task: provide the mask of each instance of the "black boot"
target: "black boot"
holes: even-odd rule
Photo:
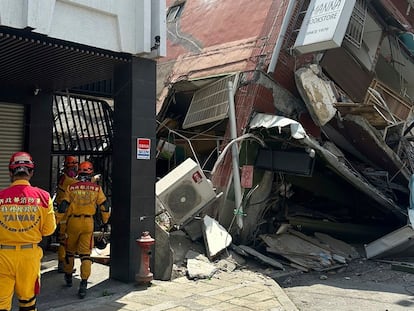
[[[65,273],[64,277],[66,284],[67,287],[72,287],[73,283],[72,285],[72,274],[69,274]]]
[[[78,293],[79,297],[79,298],[83,299],[86,295],[87,287],[87,280],[81,280]]]
[[[63,261],[59,261],[58,264],[58,273],[64,273],[64,263]]]

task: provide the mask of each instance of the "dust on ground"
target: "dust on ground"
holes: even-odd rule
[[[347,311],[361,310],[376,311],[391,311],[414,310],[414,257],[406,258],[386,258],[375,260],[361,257],[350,262],[346,266],[328,271],[317,271],[303,272],[285,265],[285,271],[277,270],[256,262],[248,262],[250,269],[271,277],[276,281],[300,311],[315,311],[324,310]],[[412,265],[412,271],[400,271],[401,262],[411,270]]]
[[[335,270],[318,272],[319,271],[291,273],[293,274],[278,281],[279,285],[284,288],[307,285],[311,285],[317,283],[327,283],[332,284],[339,283],[342,287],[345,283],[363,286],[367,288],[371,287],[375,288],[381,285],[384,285],[392,287],[401,288],[405,293],[414,295],[414,258],[398,258],[383,260],[373,260],[363,258],[353,260],[344,267]],[[394,270],[393,266],[391,262],[398,263],[403,262],[413,264],[413,273],[404,271]]]

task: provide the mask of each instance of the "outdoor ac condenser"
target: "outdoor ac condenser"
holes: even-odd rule
[[[156,183],[156,194],[158,199],[170,215],[175,225],[182,225],[193,216],[197,214],[201,209],[216,198],[216,194],[211,183],[206,177],[198,164],[190,158],[188,158]]]

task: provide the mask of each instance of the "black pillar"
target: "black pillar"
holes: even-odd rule
[[[27,103],[29,112],[29,117],[26,135],[26,140],[27,150],[32,156],[35,163],[35,169],[33,178],[31,180],[31,184],[35,186],[40,187],[51,192],[50,185],[51,157],[51,153],[53,134],[53,114],[52,110],[53,102],[53,98],[52,94],[44,93],[40,93],[36,96],[27,97],[25,101]]]
[[[132,57],[131,63],[119,66],[115,71],[114,80],[114,133],[112,177],[112,210],[111,223],[112,227],[111,238],[111,260],[110,277],[125,282],[133,282],[139,270],[140,252],[135,240],[141,237],[142,232],[147,231],[154,237],[155,191],[155,137],[156,125],[155,121],[156,111],[156,63],[152,60]],[[137,159],[137,138],[150,139],[151,145],[149,159]]]

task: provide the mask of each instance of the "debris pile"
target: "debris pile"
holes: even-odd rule
[[[347,243],[369,244],[407,224],[407,209],[410,195],[409,180],[414,171],[414,155],[412,142],[414,124],[411,101],[399,95],[380,81],[373,79],[363,102],[353,102],[342,89],[324,74],[318,65],[312,64],[298,69],[295,74],[296,86],[303,102],[294,109],[287,110],[283,101],[273,103],[279,114],[253,113],[246,130],[250,138],[240,142],[239,166],[242,172],[249,171],[250,180],[246,183],[242,181],[243,189],[242,216],[234,205],[236,195],[232,193],[231,178],[223,200],[217,200],[223,193],[218,194],[204,174],[205,166],[196,163],[198,156],[208,162],[219,144],[199,144],[194,150],[189,140],[183,139],[181,143],[176,139],[175,158],[183,143],[192,151],[183,153],[197,155],[187,169],[174,169],[160,179],[157,194],[160,224],[164,224],[164,232],[169,233],[177,230],[189,235],[192,242],[204,236],[205,255],[211,262],[224,249],[233,248],[245,256],[252,257],[282,271],[285,264],[303,271],[324,271],[343,267],[359,255]],[[216,237],[210,240],[205,235],[204,223],[216,224],[213,218],[220,219],[222,228],[221,235],[227,229],[224,240]],[[180,123],[177,118],[173,130],[165,124],[171,123],[171,119],[160,120],[159,139],[166,141],[171,133],[179,136]],[[217,137],[223,133],[222,125],[206,135],[206,128],[192,128],[194,137]],[[201,217],[212,204],[215,208],[210,219]],[[245,84],[257,82],[247,80],[241,73],[241,81]],[[388,252],[387,247],[375,250],[384,255]],[[170,163],[172,148],[167,161],[160,159],[157,163]],[[224,217],[230,207],[234,210],[233,215]],[[231,227],[235,216],[241,224]],[[217,165],[210,165],[210,173],[214,173]],[[199,224],[194,226],[194,217],[199,217]]]

